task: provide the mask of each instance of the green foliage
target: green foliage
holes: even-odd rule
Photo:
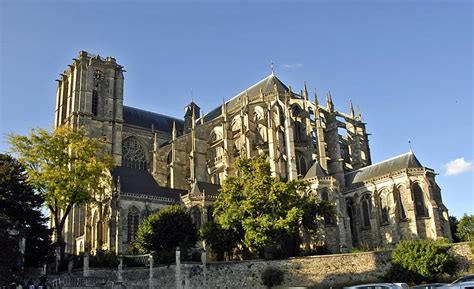
[[[474,215],[470,215],[464,214],[464,215],[460,220],[457,226],[457,235],[460,240],[469,242],[474,241]]]
[[[460,240],[458,236],[457,235],[457,227],[459,223],[459,220],[454,216],[449,216],[449,223],[452,236],[453,240],[453,242],[460,242]]]
[[[220,261],[224,260],[225,254],[226,253],[228,254],[228,258],[231,259],[231,254],[233,249],[235,245],[239,240],[239,234],[231,229],[224,229],[217,223],[213,221],[202,224],[199,234],[201,239],[204,239],[211,249],[216,255],[217,260]]]
[[[50,232],[46,224],[48,219],[42,215],[41,209],[44,201],[41,195],[35,193],[32,187],[28,184],[26,174],[24,169],[19,162],[10,156],[5,154],[0,154],[0,218],[2,222],[1,228],[5,230],[1,237],[2,245],[10,249],[9,252],[0,263],[9,263],[8,258],[13,258],[15,263],[19,258],[14,253],[14,247],[18,247],[18,243],[21,237],[26,237],[25,260],[25,265],[35,267],[40,266],[45,263],[52,252],[53,248],[50,241]],[[16,246],[7,245],[12,242],[16,243]],[[11,236],[14,230],[17,236]]]
[[[197,232],[193,223],[191,216],[180,207],[175,205],[161,210],[151,215],[140,224],[138,229],[137,236],[132,246],[137,249],[139,253],[146,254],[151,253],[155,255],[159,262],[169,263],[173,261],[176,247],[179,246],[181,250],[181,254],[185,256],[190,248],[197,242]]]
[[[109,171],[113,163],[111,158],[107,153],[103,153],[103,144],[100,140],[87,137],[87,132],[84,128],[76,130],[63,126],[51,132],[41,129],[32,129],[29,136],[9,135],[8,140],[11,146],[11,150],[17,154],[19,162],[25,167],[29,183],[44,199],[51,213],[59,243],[63,243],[61,235],[66,218],[74,204],[88,203],[92,202],[101,203],[105,202],[110,195],[106,195],[111,186],[111,179]]]
[[[454,274],[454,260],[446,253],[447,247],[439,244],[430,240],[405,240],[398,243],[392,253],[392,268],[386,277],[390,280],[402,280],[419,283],[419,282],[424,281],[430,282],[434,281],[443,273]]]
[[[283,282],[284,278],[284,272],[281,270],[277,268],[271,267],[267,267],[262,273],[261,277],[263,285],[264,285],[271,288],[273,286],[277,286],[281,284]]]
[[[238,159],[235,164],[237,171],[237,176],[229,176],[222,185],[218,200],[214,203],[214,218],[219,227],[228,232],[232,232],[232,237],[237,237],[233,247],[242,249],[243,253],[248,252],[255,257],[258,256],[262,257],[266,248],[275,246],[292,255],[296,253],[300,229],[315,230],[316,226],[315,218],[318,213],[322,214],[324,210],[329,210],[331,206],[318,203],[314,197],[301,195],[307,190],[307,183],[300,181],[292,181],[285,183],[271,176],[270,167],[264,154],[252,159]]]

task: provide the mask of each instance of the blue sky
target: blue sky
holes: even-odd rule
[[[125,69],[125,104],[178,117],[184,116],[183,107],[190,101],[192,90],[195,102],[206,112],[221,103],[222,97],[229,98],[267,76],[273,61],[277,77],[298,92],[306,81],[310,89],[317,89],[321,101],[330,89],[337,109],[348,112],[349,98],[360,107],[370,135],[372,158],[375,162],[409,151],[408,139],[411,139],[413,150],[422,163],[438,172],[437,180],[450,213],[459,217],[464,213],[474,213],[473,158],[473,8],[471,1],[338,1],[208,1],[204,2],[192,1],[157,2],[143,1],[20,1],[0,0],[0,130],[1,136],[0,151],[6,151],[5,133],[25,134],[32,127],[50,128],[53,122],[56,85],[55,80],[81,49],[103,56],[113,56]],[[452,161],[450,175],[446,175],[446,163]]]

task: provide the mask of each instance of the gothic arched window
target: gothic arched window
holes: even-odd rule
[[[412,188],[413,192],[414,199],[415,205],[415,212],[417,217],[427,217],[428,215],[427,209],[425,203],[422,189],[420,188],[419,184],[415,183]]]
[[[364,228],[370,228],[370,219],[371,203],[371,199],[370,195],[367,194],[363,196],[361,200],[362,208],[362,224]]]
[[[127,217],[127,230],[128,234],[127,238],[129,243],[133,241],[135,238],[136,234],[138,230],[139,222],[139,216],[138,212],[136,208],[130,208]]]
[[[405,208],[402,199],[402,192],[406,191],[405,190],[403,186],[399,186],[394,193],[394,197],[396,201],[396,204],[398,215],[399,220],[406,220],[407,217],[406,216]]]
[[[201,227],[201,216],[202,214],[200,208],[196,207],[193,207],[191,210],[191,215],[193,220],[197,230],[198,229]]]
[[[387,196],[385,195],[381,195],[380,198],[380,209],[381,223],[384,224],[388,224],[389,222],[389,212],[387,200]]]
[[[294,139],[295,141],[299,141],[303,140],[302,125],[300,121],[296,120],[295,120],[293,125],[294,129]]]
[[[306,174],[307,170],[306,162],[302,154],[298,153],[297,152],[296,159],[296,163],[297,173],[299,176],[303,176]]]
[[[122,148],[123,159],[122,160],[122,166],[132,168],[143,170],[147,170],[147,163],[146,159],[145,154],[138,140],[134,137],[129,137],[123,141]]]
[[[335,225],[336,222],[334,217],[333,214],[329,213],[330,212],[325,212],[324,215],[324,219],[325,225]],[[322,201],[329,203],[329,193],[325,190],[321,193],[321,197]]]

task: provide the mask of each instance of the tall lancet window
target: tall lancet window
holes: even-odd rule
[[[93,90],[92,97],[92,114],[95,116],[99,115],[98,114],[98,94],[97,90]]]
[[[303,176],[306,174],[307,170],[306,162],[303,155],[299,153],[297,153],[296,156],[296,164],[297,172],[298,176]]]
[[[424,199],[423,192],[419,185],[420,184],[415,183],[412,188],[413,192],[414,199],[415,205],[415,212],[417,217],[428,217],[428,211],[426,207]]]
[[[132,168],[143,170],[147,170],[147,163],[145,154],[138,140],[134,137],[129,137],[123,141],[122,146],[122,153],[123,157],[122,162],[122,166]]]
[[[132,207],[129,211],[127,217],[127,231],[128,235],[127,237],[129,243],[131,242],[135,239],[139,224],[139,216],[138,211],[136,208]]]
[[[361,200],[362,206],[362,222],[363,228],[367,229],[370,228],[370,219],[371,203],[371,199],[370,195],[367,194],[363,196]]]

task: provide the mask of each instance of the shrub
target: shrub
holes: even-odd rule
[[[101,268],[115,268],[118,266],[119,262],[118,258],[114,252],[109,250],[103,251],[105,250],[97,250],[96,255],[91,255],[89,261],[90,267]]]
[[[454,260],[446,253],[447,247],[439,244],[430,240],[406,240],[398,243],[392,253],[392,267],[386,276],[386,279],[393,281],[402,280],[409,282],[414,282],[418,283],[422,281],[426,281],[430,282],[434,281],[443,273],[447,273],[453,276],[455,267]]]
[[[264,285],[270,288],[273,286],[280,285],[283,281],[284,277],[284,273],[282,270],[272,267],[267,267],[262,273],[261,277],[263,285]]]

